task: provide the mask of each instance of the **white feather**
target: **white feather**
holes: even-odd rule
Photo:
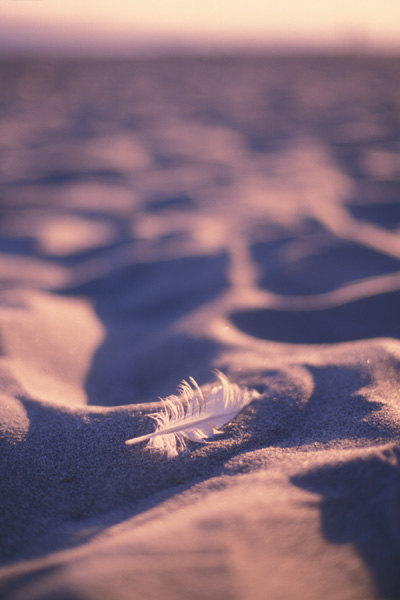
[[[202,391],[194,379],[190,377],[189,382],[183,381],[179,389],[180,396],[173,395],[164,400],[162,410],[158,413],[150,415],[157,423],[157,427],[155,431],[149,434],[127,440],[125,444],[132,445],[149,440],[148,447],[164,452],[170,457],[176,456],[178,452],[178,445],[181,450],[185,448],[186,444],[185,438],[198,442],[222,433],[219,429],[236,416],[238,412],[248,404],[257,394],[230,382],[222,373],[216,372],[220,383],[213,387],[205,399]]]

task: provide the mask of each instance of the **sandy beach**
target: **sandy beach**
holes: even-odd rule
[[[0,61],[0,598],[7,600],[375,600],[400,599],[400,66],[397,58],[302,57],[175,58],[108,61]],[[198,443],[188,440],[186,450],[171,458],[142,444],[127,446],[126,440],[152,432],[156,425],[149,415],[162,409],[161,399],[176,393],[180,382],[193,376],[206,394],[216,382],[216,369],[255,398],[223,427],[223,434]]]

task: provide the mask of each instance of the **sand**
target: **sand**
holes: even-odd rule
[[[4,62],[0,64],[1,195],[0,212],[0,533],[0,598],[16,600],[133,600],[147,598],[206,600],[363,600],[400,598],[400,200],[400,70],[397,60],[385,58],[247,58],[229,59],[174,59],[106,62]],[[173,458],[125,441],[155,428],[148,414],[161,409],[160,399],[174,393],[181,380],[194,377],[205,390],[215,381],[214,369],[220,369],[231,381],[260,394],[217,437],[202,443],[189,442],[187,451]]]

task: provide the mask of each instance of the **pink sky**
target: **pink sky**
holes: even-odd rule
[[[236,44],[247,45],[265,45],[346,46],[400,49],[400,0],[356,0],[352,2],[345,0],[281,0],[277,2],[262,0],[155,0],[142,1],[120,0],[113,2],[106,0],[2,0],[0,4],[0,48],[34,48],[38,46],[73,50],[83,47],[87,49],[102,47],[112,49],[136,45],[153,47],[161,44],[231,46]]]

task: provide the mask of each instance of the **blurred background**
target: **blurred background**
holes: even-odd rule
[[[66,54],[127,54],[143,52],[232,50],[289,49],[325,50],[350,49],[380,51],[394,51],[400,49],[400,3],[396,0],[357,0],[351,3],[346,0],[283,0],[279,2],[267,2],[263,0],[190,0],[152,0],[148,2],[95,0],[62,2],[58,0],[2,0],[0,7],[0,49],[2,53],[39,53],[48,52]]]
[[[188,373],[202,383],[208,381],[213,366],[227,371],[232,363],[226,350],[261,338],[283,343],[328,343],[382,336],[400,336],[398,315],[400,284],[400,0],[281,0],[274,3],[261,0],[151,0],[146,2],[91,0],[0,0],[0,305],[24,305],[30,317],[18,332],[15,323],[4,351],[19,360],[25,388],[38,397],[72,397],[71,380],[78,400],[101,405],[121,404],[168,395]],[[88,308],[85,319],[78,303],[84,300]],[[318,306],[318,320],[311,311]]]

